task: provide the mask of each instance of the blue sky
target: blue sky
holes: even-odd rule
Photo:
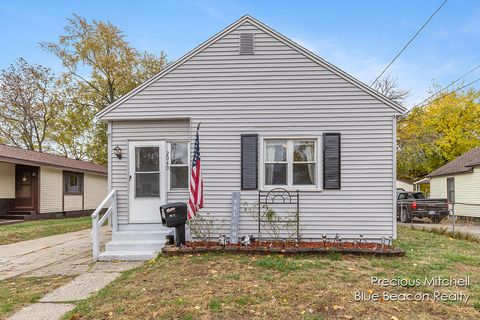
[[[56,41],[71,14],[75,13],[86,18],[108,20],[123,30],[129,42],[136,48],[153,52],[166,51],[170,60],[175,60],[246,13],[253,16],[368,84],[373,80],[440,4],[441,0],[418,1],[396,0],[382,1],[376,0],[296,1],[237,0],[133,1],[12,1],[0,0],[0,38],[3,44],[0,53],[0,69],[6,68],[19,56],[31,62],[48,66],[59,72],[62,70],[58,60],[52,55],[41,50],[37,43],[44,41]],[[397,77],[402,88],[411,90],[408,105],[417,103],[427,96],[433,83],[447,84],[480,63],[480,0],[449,0],[438,14],[390,69],[388,73]],[[480,77],[480,69],[465,79],[466,83]]]

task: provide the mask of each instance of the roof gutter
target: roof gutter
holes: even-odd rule
[[[17,164],[28,165],[41,166],[52,167],[73,171],[77,171],[93,173],[103,175],[107,175],[107,172],[102,172],[94,170],[83,169],[74,167],[62,166],[54,164],[40,162],[36,161],[26,160],[16,158],[12,158],[3,156],[0,156],[0,162],[4,162]]]

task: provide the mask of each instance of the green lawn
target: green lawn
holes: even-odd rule
[[[56,219],[46,220],[39,220],[24,222],[16,224],[4,225],[0,225],[0,245],[3,245],[42,237],[59,234],[76,231],[89,228],[91,227],[91,217],[81,217],[79,218]]]
[[[0,281],[0,319],[5,319],[10,314],[17,310],[18,310],[27,305],[35,302],[49,292],[68,282],[71,278],[63,276],[52,276],[48,277],[19,277]]]
[[[286,257],[277,255],[257,256],[214,254],[167,257],[161,256],[139,268],[126,272],[118,279],[91,298],[79,303],[74,311],[64,318],[85,319],[388,319],[479,319],[480,314],[477,310],[480,306],[480,248],[478,244],[399,226],[399,239],[395,245],[406,250],[405,257],[397,258],[331,255],[325,256],[306,256]],[[366,293],[431,293],[437,291],[444,293],[463,292],[471,295],[469,303],[453,302],[394,302],[390,301],[358,302],[354,299],[354,291],[362,291]],[[386,278],[417,279],[436,276],[471,277],[471,286],[466,288],[448,287],[431,287],[422,285],[415,287],[379,287],[371,284],[371,276]]]

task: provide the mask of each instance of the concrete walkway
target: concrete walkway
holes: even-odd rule
[[[0,280],[16,276],[36,276],[61,275],[77,275],[87,271],[90,267],[92,261],[92,257],[91,253],[92,249],[90,232],[92,230],[88,229],[79,231],[19,242],[7,245],[0,246]],[[101,237],[103,244],[111,238],[109,229],[103,228]]]
[[[76,301],[85,299],[107,285],[119,276],[122,272],[141,265],[141,262],[92,262],[90,229],[75,232],[52,236],[0,246],[0,280],[16,277],[63,275],[76,276],[73,280],[65,285],[54,290],[43,297],[39,302],[26,307],[12,315],[9,319],[17,320],[30,319],[28,320],[43,319],[53,320],[59,319],[67,312],[73,309]],[[105,227],[102,231],[102,246],[111,239],[109,230]]]

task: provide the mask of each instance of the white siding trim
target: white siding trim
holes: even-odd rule
[[[397,209],[396,202],[396,150],[397,146],[396,137],[396,116],[393,116],[392,119],[392,137],[393,135],[392,144],[392,153],[393,153],[392,157],[393,161],[392,172],[392,199],[393,197],[392,206],[393,210],[392,211],[393,215],[392,216],[393,238],[397,240],[397,220],[396,207]]]
[[[111,121],[108,121],[107,135],[108,139],[107,148],[108,146],[108,154],[107,152],[108,160],[107,158],[108,164],[107,168],[108,176],[107,184],[108,188],[109,193],[112,189],[111,176],[112,178],[112,160],[111,162],[112,154],[112,125]]]

